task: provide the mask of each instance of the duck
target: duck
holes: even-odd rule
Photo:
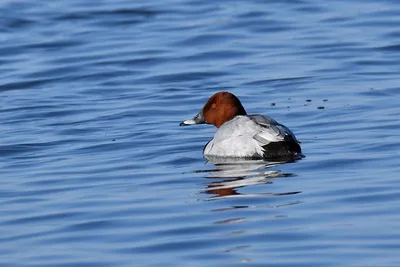
[[[302,151],[299,142],[292,131],[286,126],[267,116],[258,114],[248,115],[239,99],[233,94],[229,92],[224,91],[216,93],[210,97],[203,107],[200,112],[191,119],[181,122],[179,126],[189,126],[197,124],[209,124],[214,125],[217,129],[213,138],[205,146],[203,150],[203,154],[205,158],[219,157],[240,158],[265,159],[298,156],[302,156]]]

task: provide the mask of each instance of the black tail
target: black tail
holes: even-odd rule
[[[271,158],[282,157],[291,156],[299,154],[301,154],[301,148],[299,144],[295,141],[293,140],[289,140],[291,141],[286,141],[274,142],[267,145],[263,146],[264,150],[265,150],[264,155],[265,158]]]

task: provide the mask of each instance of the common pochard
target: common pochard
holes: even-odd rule
[[[248,115],[238,98],[230,92],[218,92],[211,97],[206,103],[200,112],[192,119],[184,121],[179,126],[185,126],[204,123],[211,124],[217,127],[216,133],[213,139],[206,144],[203,151],[205,157],[234,157],[257,158],[271,158],[301,155],[301,148],[298,141],[292,131],[285,126],[266,116],[260,115]]]

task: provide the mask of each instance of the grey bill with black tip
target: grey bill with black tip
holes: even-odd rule
[[[203,112],[199,112],[196,116],[193,117],[193,119],[187,120],[180,123],[179,126],[188,126],[196,124],[202,124],[206,123],[206,122],[202,113]]]

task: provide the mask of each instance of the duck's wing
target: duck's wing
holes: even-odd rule
[[[269,117],[261,115],[249,115],[248,117],[254,122],[261,127],[259,132],[252,137],[262,145],[267,145],[271,143],[278,142],[292,142],[299,143],[296,138],[292,131],[285,126],[279,123],[273,119]]]

